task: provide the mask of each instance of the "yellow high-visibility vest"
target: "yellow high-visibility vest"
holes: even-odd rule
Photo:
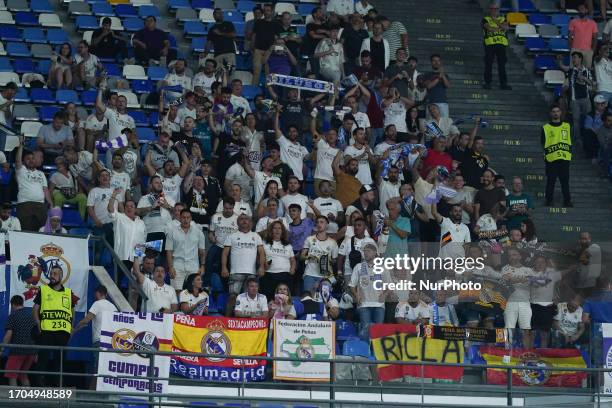
[[[558,126],[554,126],[548,123],[543,126],[545,138],[544,148],[545,160],[548,162],[559,160],[565,160],[570,161],[572,157],[571,150],[571,136],[569,123],[564,122]]]
[[[65,287],[63,291],[56,291],[47,285],[43,285],[40,289],[41,297],[40,311],[41,331],[65,331],[71,334],[72,328],[72,294],[70,289]]]
[[[489,31],[485,29],[484,36],[484,42],[486,46],[499,44],[501,45],[508,46],[508,40],[506,34],[503,30],[499,29],[495,31]],[[495,18],[488,16],[484,17],[485,21],[489,26],[497,28],[505,22],[505,16],[499,16]]]

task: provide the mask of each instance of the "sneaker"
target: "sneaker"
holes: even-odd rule
[[[512,87],[506,84],[507,85],[504,85],[500,86],[500,89],[503,90],[512,90]]]
[[[491,85],[490,83],[486,83],[483,85],[483,89],[491,90],[489,89],[491,89]]]

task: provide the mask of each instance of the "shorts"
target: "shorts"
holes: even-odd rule
[[[532,311],[530,303],[526,302],[508,302],[506,308],[504,312],[505,328],[510,329],[516,328],[518,322],[519,328],[525,330],[531,330],[531,323]]]
[[[9,355],[6,364],[5,370],[13,370],[26,371],[30,370],[36,359],[35,353],[30,355]],[[27,381],[27,374],[18,372],[5,372],[5,378],[12,378],[17,379],[21,381]]]
[[[557,309],[556,305],[552,304],[548,306],[544,306],[536,304],[531,304],[532,313],[531,324],[532,328],[538,330],[542,330],[546,331],[551,330],[553,322],[553,318],[556,314]]]
[[[243,287],[246,280],[250,277],[255,277],[255,275],[249,274],[230,274],[229,279],[229,294],[239,294],[243,292]]]

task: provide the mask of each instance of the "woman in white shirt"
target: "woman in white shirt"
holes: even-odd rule
[[[72,51],[71,45],[68,43],[63,43],[60,47],[60,52],[59,53],[52,52],[51,59],[52,63],[49,70],[48,81],[48,86],[51,87],[55,85],[56,89],[68,88],[72,88],[72,81],[73,81],[71,68],[73,64]]]
[[[329,32],[329,37],[321,40],[315,49],[314,58],[319,59],[320,69],[320,74],[325,80],[336,82],[340,81],[344,76],[344,52],[342,44],[338,40],[338,33],[339,31],[337,27],[332,27]]]
[[[269,311],[269,317],[272,319],[283,319],[292,320],[296,319],[297,315],[292,299],[289,287],[285,284],[281,283],[276,288],[273,299],[269,301],[268,307]]]
[[[183,289],[179,295],[179,303],[180,311],[188,315],[208,315],[209,299],[208,294],[204,291],[202,286],[203,284],[202,277],[197,273],[193,273],[187,277],[183,285]]]
[[[266,256],[266,262],[265,266],[266,272],[261,283],[260,290],[269,300],[273,298],[275,288],[281,283],[289,285],[296,270],[296,263],[292,246],[289,243],[287,230],[281,221],[275,221],[268,226],[266,236],[266,240],[264,244],[264,249]]]

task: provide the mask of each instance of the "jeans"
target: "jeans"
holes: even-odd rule
[[[358,312],[360,320],[360,326],[361,324],[359,335],[362,340],[369,341],[369,330],[370,324],[375,323],[383,323],[385,314],[385,310],[384,307],[359,307]]]
[[[308,291],[314,293],[314,291],[318,286],[319,282],[323,279],[322,277],[306,276],[304,276],[303,279],[304,286],[303,291]]]

